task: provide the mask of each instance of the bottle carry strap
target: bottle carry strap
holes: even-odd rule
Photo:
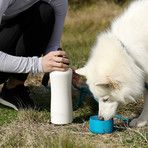
[[[50,73],[45,73],[42,80],[42,85],[44,86],[48,86],[49,76]]]

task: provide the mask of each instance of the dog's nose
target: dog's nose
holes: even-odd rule
[[[100,116],[99,116],[98,120],[104,121],[104,117]]]

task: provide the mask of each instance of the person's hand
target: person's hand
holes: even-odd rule
[[[70,67],[72,70],[73,74],[72,78],[72,82],[77,86],[79,86],[79,84],[81,80],[81,76],[75,72],[75,68],[74,67]]]
[[[42,58],[42,62],[43,72],[48,73],[46,72],[59,71],[67,71],[69,67],[68,65],[62,63],[70,63],[70,60],[65,58],[62,58],[66,56],[66,53],[63,51],[53,51],[49,53]],[[59,56],[64,56],[62,57],[57,57]]]

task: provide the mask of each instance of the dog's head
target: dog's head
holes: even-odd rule
[[[100,116],[104,117],[105,121],[113,117],[116,113],[118,108],[121,104],[135,101],[141,94],[143,90],[143,86],[144,80],[142,72],[135,64],[129,55],[124,55],[127,53],[122,52],[122,47],[119,42],[115,41],[111,38],[105,36],[95,47],[92,52],[92,54],[85,67],[76,70],[76,74],[77,73],[86,77],[88,85],[95,98],[99,99],[99,116]]]

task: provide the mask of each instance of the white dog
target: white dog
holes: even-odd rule
[[[119,106],[125,103],[133,102],[138,99],[140,95],[144,94],[144,108],[139,118],[132,120],[129,126],[135,126],[140,127],[144,126],[148,124],[148,90],[144,89],[144,84],[148,82],[148,0],[137,0],[133,2],[128,8],[121,16],[114,20],[109,31],[105,32],[98,36],[97,43],[92,49],[92,53],[86,65],[82,68],[76,70],[77,73],[86,77],[88,86],[94,95],[99,101],[99,116],[104,117],[105,121],[111,118],[116,114],[116,112]]]

